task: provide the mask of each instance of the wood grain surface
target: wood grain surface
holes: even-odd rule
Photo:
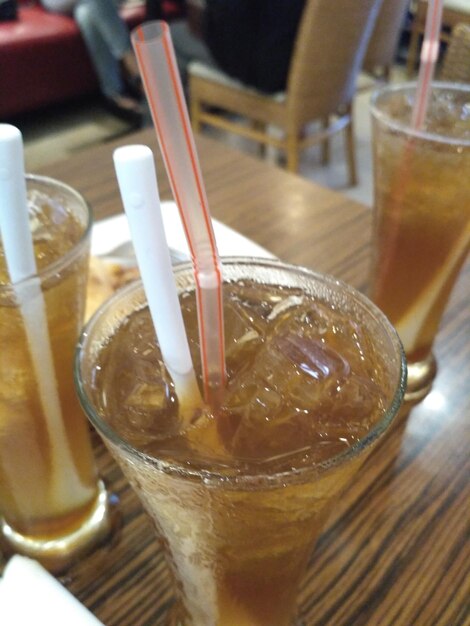
[[[332,514],[318,542],[301,595],[305,623],[309,626],[462,626],[470,624],[470,545],[469,541],[470,493],[470,312],[469,307],[470,265],[467,261],[456,286],[434,348],[440,368],[431,394],[408,414],[404,410]],[[204,138],[198,138],[198,149],[213,216],[264,246],[284,260],[336,275],[362,290],[367,288],[371,218],[370,210],[337,194]],[[62,579],[70,590],[108,626],[162,626],[167,624],[165,613],[173,599],[167,570],[149,520],[115,464],[95,435],[97,458],[102,475],[120,499],[123,527],[109,543],[72,568]],[[124,143],[147,143],[158,153],[153,131],[145,131],[122,141],[92,149],[42,171],[74,186],[83,193],[93,207],[97,219],[122,211],[111,159],[113,148]],[[157,159],[162,199],[172,198],[160,159]]]

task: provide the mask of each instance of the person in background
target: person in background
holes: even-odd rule
[[[300,18],[305,4],[305,0],[187,0],[187,19],[172,22],[170,26],[177,59],[183,82],[187,81],[187,66],[194,59],[219,68],[232,77],[265,93],[274,93],[285,89],[290,60]]]
[[[161,20],[170,21],[174,19],[183,17],[185,14],[185,0],[146,0],[146,20]]]
[[[48,11],[72,14],[83,37],[98,78],[101,91],[110,110],[120,117],[136,124],[140,124],[142,118],[143,110],[141,103],[141,88],[137,63],[131,45],[129,33],[126,25],[119,15],[117,6],[113,0],[40,0]]]

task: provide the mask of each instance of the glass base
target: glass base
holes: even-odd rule
[[[431,353],[425,360],[408,364],[407,371],[408,376],[407,385],[404,401],[410,403],[416,403],[422,400],[431,390],[437,371],[437,364],[434,355]]]
[[[98,494],[93,508],[88,517],[78,529],[70,533],[58,536],[53,539],[40,539],[22,534],[14,530],[4,519],[0,517],[0,542],[6,555],[17,553],[30,557],[40,562],[46,569],[55,574],[61,573],[80,558],[105,541],[118,524],[117,497],[109,495],[103,482],[99,480],[98,487]]]

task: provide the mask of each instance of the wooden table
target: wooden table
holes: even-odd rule
[[[435,346],[440,369],[432,393],[407,416],[403,413],[365,465],[358,479],[333,513],[317,545],[302,593],[307,626],[349,626],[358,625],[389,626],[453,626],[470,624],[470,551],[468,532],[470,505],[469,423],[470,411],[470,265],[468,261],[456,286]],[[198,148],[213,216],[264,246],[282,259],[334,274],[364,291],[367,284],[371,215],[370,210],[335,193],[236,152],[210,140],[199,137]],[[150,524],[134,494],[97,438],[96,447],[101,473],[119,498],[124,525],[115,539],[72,568],[63,579],[68,588],[108,626],[165,626],[165,612],[172,601],[169,577]],[[111,160],[112,149],[121,143],[145,142],[158,152],[152,131],[145,131],[125,140],[88,150],[63,163],[45,168],[43,172],[65,181],[80,190],[91,203],[97,219],[122,211]],[[161,197],[172,198],[159,160]]]

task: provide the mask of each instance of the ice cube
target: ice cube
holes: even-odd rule
[[[350,446],[362,438],[370,429],[380,416],[383,403],[383,391],[374,381],[351,372],[340,385],[335,388],[331,397],[332,402],[327,412],[323,412],[319,419],[324,433],[324,437],[332,441],[341,440]]]
[[[283,455],[292,454],[309,445],[312,433],[311,416],[293,412],[276,415],[270,419],[258,417],[253,413],[243,416],[240,421],[228,448],[236,457],[246,460],[259,460],[268,461]]]
[[[266,329],[267,321],[269,316],[273,308],[280,300],[281,296],[275,293],[271,293],[262,286],[247,285],[242,282],[238,282],[233,286],[230,285],[226,288],[231,292],[225,296],[230,300],[231,306],[227,311],[228,314],[232,306],[237,313],[237,317],[242,320],[247,327],[252,328],[263,334]]]
[[[290,332],[298,334],[299,336],[318,337],[322,337],[330,330],[333,323],[332,318],[335,314],[331,307],[319,301],[315,301],[306,298],[298,299],[289,298],[289,302],[296,305],[295,308],[291,308],[288,315],[277,319],[271,331],[280,334]]]
[[[377,417],[377,403],[381,396],[381,391],[371,374],[370,380],[365,372],[364,359],[369,360],[371,347],[366,335],[356,323],[345,318],[344,313],[331,310],[321,303],[296,303],[297,311],[291,311],[288,319],[276,319],[272,336],[267,337],[252,363],[229,389],[224,409],[231,416],[230,427],[226,429],[226,446],[236,455],[249,459],[272,458],[295,453],[306,448],[317,458],[324,458],[347,449],[363,436]],[[353,371],[351,363],[360,372]]]
[[[162,382],[162,377],[155,377],[153,382],[130,378],[123,381],[123,388],[119,394],[119,399],[113,409],[110,421],[112,426],[123,436],[136,446],[140,448],[162,438],[179,433],[181,423],[178,417],[178,402],[172,385],[167,381]],[[134,382],[133,386],[127,386],[126,382]]]
[[[235,454],[249,458],[282,454],[287,450],[294,451],[311,441],[315,431],[312,419],[317,413],[328,412],[331,403],[329,389],[335,386],[347,376],[348,367],[341,357],[317,340],[288,333],[265,340],[252,365],[229,387],[224,404],[224,411],[231,416],[230,426],[226,429],[225,437],[231,436],[232,442],[226,440],[226,444]]]
[[[226,365],[229,378],[237,376],[250,365],[253,360],[256,349],[262,342],[266,324],[260,311],[254,307],[246,310],[237,299],[232,306],[224,311],[224,321],[226,332],[225,342],[226,354]]]
[[[98,382],[96,387],[101,390],[100,401],[111,425],[120,435],[139,447],[161,437],[168,432],[175,433],[181,424],[178,418],[178,404],[172,382],[159,356],[159,351],[156,345],[154,333],[148,323],[149,310],[144,310],[134,316],[118,331],[127,336],[128,342],[110,342],[106,354],[106,360],[95,373]],[[119,379],[119,385],[114,384]],[[100,372],[107,372],[105,376]]]
[[[270,321],[274,321],[282,315],[294,307],[298,307],[304,302],[305,298],[303,295],[289,295],[288,297],[284,298],[276,303],[269,314],[267,319]]]
[[[343,357],[320,340],[303,337],[290,333],[286,335],[277,337],[274,339],[280,351],[298,367],[303,372],[308,376],[318,380],[322,380],[333,376],[337,379],[342,378],[348,374],[350,370],[349,364],[343,358]]]
[[[469,106],[466,95],[458,92],[444,92],[438,91],[432,93],[432,97],[426,120],[428,131],[446,135],[453,137],[466,137],[470,132],[470,125]]]

